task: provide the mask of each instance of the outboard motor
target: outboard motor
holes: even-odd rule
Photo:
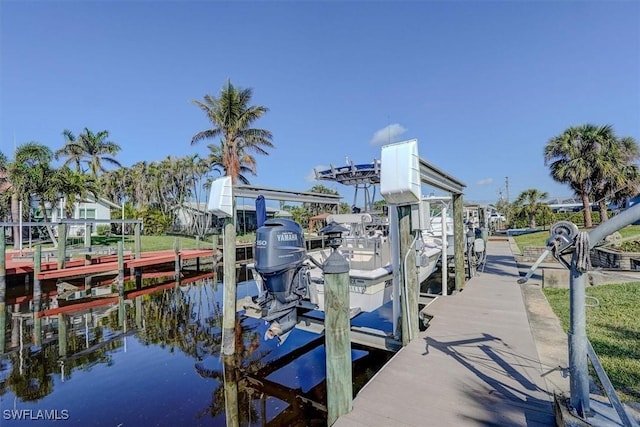
[[[297,316],[296,307],[304,305],[302,300],[307,297],[309,284],[308,267],[304,263],[307,256],[305,246],[304,236],[301,227],[294,221],[287,219],[269,219],[256,231],[255,269],[262,280],[265,293],[255,301],[262,309],[262,318],[272,323],[265,337],[270,338],[278,337],[285,334],[297,324]]]

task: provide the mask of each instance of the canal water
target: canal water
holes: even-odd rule
[[[187,272],[179,285],[168,278],[145,279],[140,290],[130,283],[123,301],[97,300],[90,307],[57,300],[55,283],[44,283],[40,317],[41,343],[35,341],[32,292],[28,285],[8,288],[5,339],[5,350],[0,356],[0,425],[4,427],[61,425],[80,426],[224,426],[228,416],[235,415],[242,426],[305,426],[326,425],[325,351],[322,336],[295,329],[280,346],[275,340],[264,340],[266,326],[263,321],[238,315],[236,329],[236,356],[222,359],[221,353],[222,287],[214,273],[196,275]],[[393,353],[353,345],[352,349],[355,394],[387,362]],[[391,331],[391,307],[386,306],[373,313],[364,313],[355,319],[360,325]],[[250,280],[238,283],[238,298],[253,295],[256,287]],[[225,381],[228,390],[236,390],[225,403]],[[236,414],[226,413],[226,407],[238,408]],[[124,305],[124,318],[118,311]]]

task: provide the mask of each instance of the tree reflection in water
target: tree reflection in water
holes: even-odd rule
[[[8,311],[6,336],[12,335],[16,344],[0,357],[0,401],[14,396],[22,402],[66,402],[67,392],[88,389],[104,400],[104,410],[112,413],[142,411],[145,424],[162,424],[168,415],[191,424],[241,425],[326,425],[323,339],[316,335],[297,331],[279,348],[274,340],[262,341],[266,327],[263,321],[238,315],[235,324],[235,354],[227,358],[221,356],[222,306],[222,287],[213,282],[210,276],[187,285],[188,277],[183,278],[181,287],[169,280],[136,290],[132,288],[126,292],[125,324],[119,327],[117,304],[113,302],[83,310],[69,311],[58,319],[58,315],[42,318],[42,346],[31,346],[34,326],[28,303]],[[114,389],[103,389],[103,383],[92,380],[96,374],[100,379],[113,378],[120,388],[136,380],[136,388],[126,396],[133,401],[143,392],[162,398],[181,392],[185,394],[178,405],[159,411],[140,408],[140,404],[122,405],[115,397],[107,396]],[[389,358],[385,356],[373,362],[365,361],[360,370],[369,378]],[[74,414],[91,419],[96,408],[88,408]],[[250,285],[241,281],[238,295],[249,294]],[[354,357],[355,372],[367,350],[357,350],[360,358]],[[128,343],[138,353],[125,355],[127,342],[132,336],[135,342]],[[51,308],[51,304],[43,300],[42,307]],[[65,322],[66,327],[59,328],[58,321]],[[71,386],[64,389],[62,380]],[[129,379],[132,370],[137,376]],[[354,383],[354,392],[360,388]],[[116,388],[116,394],[125,390]]]

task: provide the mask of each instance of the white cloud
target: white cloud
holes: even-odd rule
[[[482,186],[486,186],[491,184],[494,182],[493,178],[486,178],[477,182],[477,185]]]
[[[391,124],[375,132],[370,142],[370,144],[375,146],[382,145],[399,141],[399,137],[408,130],[396,122],[395,124]]]

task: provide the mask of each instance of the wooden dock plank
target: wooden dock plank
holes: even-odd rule
[[[532,426],[555,425],[552,395],[542,375],[550,368],[542,366],[532,334],[520,286],[516,282],[519,277],[515,262],[506,242],[490,242],[487,248],[489,256],[486,271],[470,280],[460,294],[437,298],[428,308],[429,314],[434,316],[428,329],[422,332],[397,354],[359,393],[354,400],[352,411],[338,419],[334,426],[340,427],[365,425],[374,426],[400,425],[417,426],[470,426],[491,425]]]

